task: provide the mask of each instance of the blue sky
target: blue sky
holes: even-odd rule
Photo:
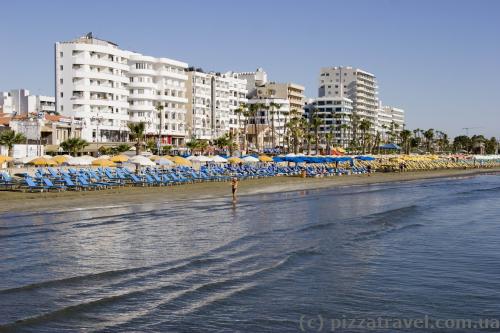
[[[500,1],[388,1],[384,0],[348,1],[237,0],[129,1],[110,0],[106,1],[25,1],[3,3],[0,24],[2,47],[0,54],[0,90],[23,87],[37,93],[53,95],[53,42],[72,39],[90,31],[96,36],[116,42],[122,48],[150,55],[177,59],[207,70],[226,71],[250,71],[262,66],[273,81],[292,81],[305,85],[307,97],[316,97],[319,68],[326,66],[347,65],[361,68],[375,74],[378,80],[380,97],[384,104],[403,107],[407,112],[408,128],[433,128],[443,130],[452,135],[464,133],[463,127],[482,127],[471,131],[500,137]]]

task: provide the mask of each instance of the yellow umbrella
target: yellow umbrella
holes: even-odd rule
[[[188,160],[179,156],[175,156],[169,159],[177,165],[188,166],[192,166],[192,163]]]
[[[38,157],[30,161],[29,164],[31,164],[37,166],[42,166],[57,165],[57,162],[51,159],[46,158],[42,157]]]
[[[149,157],[152,161],[156,161],[162,158],[162,157],[157,155],[153,155]]]
[[[112,161],[105,159],[97,159],[92,162],[92,165],[96,166],[107,167],[112,167],[117,165]]]
[[[109,160],[113,162],[127,162],[129,159],[129,157],[125,155],[121,154],[120,155],[116,155],[111,157]]]
[[[0,164],[4,164],[3,163],[12,161],[13,159],[12,157],[3,155],[0,155]]]
[[[273,159],[270,157],[266,155],[261,155],[260,157],[259,155],[259,160],[262,162],[273,162]]]
[[[66,156],[62,155],[58,155],[52,158],[52,160],[56,162],[58,164],[62,164],[66,162],[67,162],[68,158]]]
[[[346,153],[346,150],[344,148],[340,147],[336,147],[332,149],[335,150],[340,153]]]
[[[236,157],[230,157],[229,159],[228,157],[228,162],[232,164],[236,164],[243,163],[243,162],[240,158]]]

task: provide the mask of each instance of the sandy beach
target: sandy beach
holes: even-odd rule
[[[128,187],[97,191],[74,191],[42,193],[31,193],[0,191],[0,197],[1,203],[0,212],[11,212],[44,211],[102,206],[169,202],[175,200],[181,200],[200,199],[214,197],[231,197],[231,185],[227,182],[209,182],[163,187]],[[339,186],[360,185],[448,177],[457,177],[470,176],[479,174],[500,172],[500,168],[488,169],[446,170],[406,172],[407,173],[380,173],[357,175],[316,178],[282,177],[255,179],[240,181],[238,193],[239,198],[246,195],[316,189]]]

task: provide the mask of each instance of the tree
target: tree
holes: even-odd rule
[[[315,146],[316,154],[319,154],[319,150],[320,138],[319,131],[320,127],[324,124],[324,120],[318,116],[316,115],[315,114],[311,120],[310,125],[314,133],[314,136],[316,147]]]
[[[115,153],[118,154],[126,152],[130,150],[131,146],[127,144],[121,144],[113,148]]]
[[[65,151],[69,152],[70,154],[75,155],[89,145],[87,141],[80,138],[69,138],[60,144],[60,147]]]
[[[200,139],[193,138],[187,143],[187,147],[193,152],[199,151],[202,153],[205,151],[208,146],[208,142],[209,141]]]
[[[430,152],[431,152],[432,146],[434,139],[434,129],[431,128],[424,132],[423,135],[426,140],[427,151]]]
[[[280,104],[272,102],[269,105],[269,111],[267,111],[271,114],[271,118],[272,136],[272,146],[273,150],[276,146],[275,139],[275,131],[274,118],[275,112],[281,108],[281,104]]]
[[[372,123],[367,119],[363,119],[359,124],[359,128],[362,134],[362,149],[363,155],[366,151],[366,150],[368,138],[367,134],[370,129],[371,129],[372,125]]]
[[[455,137],[453,141],[453,147],[455,152],[457,152],[461,150],[466,150],[464,151],[469,152],[472,148],[472,141],[468,136],[464,135],[460,135],[460,136]]]
[[[403,149],[403,151],[407,154],[409,154],[410,150],[410,141],[412,134],[413,133],[409,130],[405,130],[407,129],[403,130],[399,133],[400,139]]]
[[[302,118],[298,117],[293,117],[286,125],[287,128],[290,134],[293,147],[293,151],[296,155],[299,151],[299,146],[304,134],[306,129],[308,125],[306,120]]]
[[[237,139],[236,139],[239,146],[241,139],[240,140],[241,124],[242,126],[241,117],[242,115],[245,116],[245,120],[243,125],[244,127],[243,149],[244,150],[246,150],[246,112],[248,107],[246,103],[241,103],[239,107],[238,108],[234,110],[234,112],[238,117]]]
[[[331,147],[333,143],[333,140],[335,136],[334,134],[333,127],[331,127],[330,130],[330,132],[325,135],[326,145],[326,152],[329,156],[331,153]]]
[[[169,155],[173,147],[170,145],[166,145],[162,147],[162,154],[165,155]]]
[[[254,131],[255,139],[255,147],[257,151],[259,151],[258,134],[257,118],[258,118],[260,110],[264,107],[261,103],[256,103],[254,104],[250,104],[248,107],[248,116],[252,118],[253,118]]]
[[[136,155],[140,155],[141,146],[145,136],[145,124],[144,122],[140,122],[138,123],[129,123],[128,125],[129,131],[130,129],[129,135],[131,136],[132,140],[135,140]]]
[[[7,155],[11,157],[13,157],[13,146],[16,144],[21,144],[25,142],[26,141],[26,137],[22,134],[20,133],[16,133],[12,130],[5,130],[0,133],[0,145],[4,145],[7,146],[8,150]]]
[[[146,146],[146,150],[152,152],[156,150],[157,148],[157,144],[154,139],[149,139],[148,141],[147,139]]]
[[[490,139],[486,141],[485,146],[485,150],[486,154],[497,154],[498,152],[498,143],[496,138],[495,137],[491,137]]]

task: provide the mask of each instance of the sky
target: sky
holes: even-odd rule
[[[492,0],[465,1],[431,0],[398,1],[394,0],[337,1],[333,0],[254,0],[250,1],[228,0],[137,1],[121,0],[91,1],[26,0],[3,2],[0,24],[0,91],[24,87],[34,94],[54,95],[54,42],[73,39],[91,31],[94,36],[117,43],[121,48],[153,56],[171,58],[213,71],[252,71],[259,67],[265,68],[270,80],[280,82],[291,81],[305,86],[307,97],[316,97],[320,67],[353,66],[375,74],[378,80],[379,96],[383,104],[405,108],[407,128],[434,129],[446,131],[450,136],[465,134],[464,127],[471,127],[469,134],[479,133],[500,138],[500,1]]]

